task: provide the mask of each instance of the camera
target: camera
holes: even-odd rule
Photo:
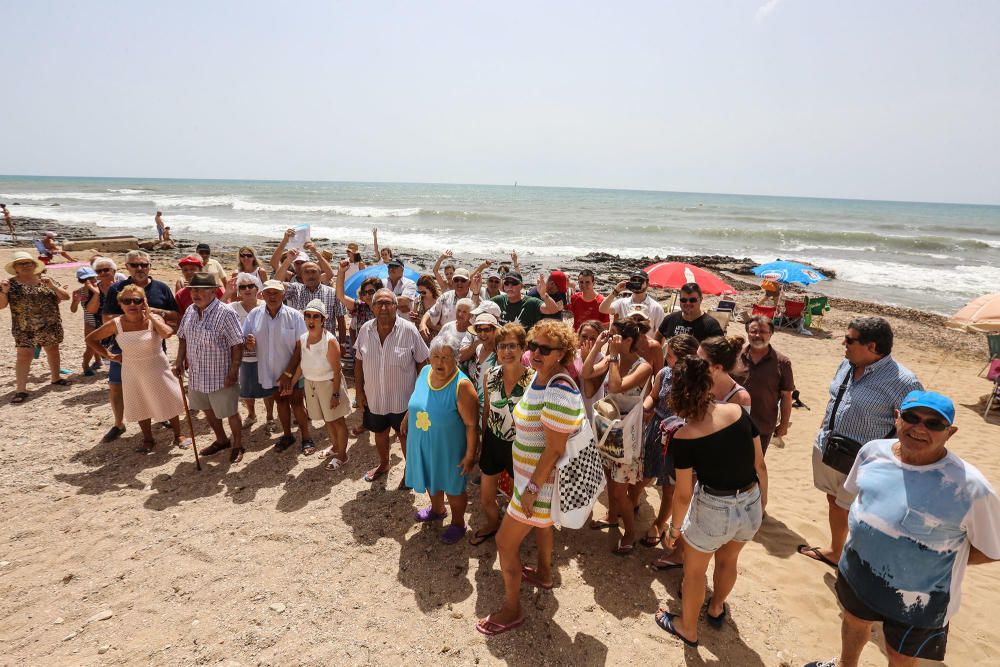
[[[353,256],[353,263],[357,263],[361,262],[363,256],[359,253],[354,253]]]
[[[627,283],[627,287],[630,291],[635,292],[640,292],[644,290],[645,286],[645,281],[632,279]]]

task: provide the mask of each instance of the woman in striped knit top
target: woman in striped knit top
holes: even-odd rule
[[[567,377],[552,379],[557,375],[566,373],[566,365],[572,363],[578,346],[577,337],[570,327],[557,320],[543,320],[530,329],[527,346],[535,376],[514,411],[515,436],[512,450],[514,474],[514,494],[496,539],[505,589],[505,600],[501,609],[480,620],[476,629],[487,635],[496,635],[518,627],[525,622],[520,602],[521,579],[537,587],[550,590],[553,585],[552,558],[553,538],[550,511],[556,461],[564,453],[568,437],[578,430],[585,417],[582,399],[576,386]],[[539,555],[537,567],[522,566],[519,553],[521,543],[533,530]]]

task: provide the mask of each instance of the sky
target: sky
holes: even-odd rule
[[[466,183],[541,185],[1000,204],[1000,2],[750,0],[673,2],[311,2],[63,2],[0,0],[0,95],[0,172],[5,174]]]

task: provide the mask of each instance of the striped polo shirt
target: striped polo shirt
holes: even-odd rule
[[[834,423],[834,431],[864,444],[870,441],[887,437],[895,429],[895,412],[910,391],[924,389],[915,374],[888,355],[866,367],[860,379],[853,380],[853,367],[846,358],[841,363],[829,387],[830,397],[816,441],[814,446],[822,448],[829,433],[830,417],[841,385],[845,376],[849,376],[844,395],[838,407]]]
[[[397,315],[393,329],[382,343],[377,330],[377,320],[369,320],[359,329],[355,346],[356,360],[362,361],[365,395],[370,413],[380,415],[405,413],[417,378],[417,365],[426,361],[429,356],[428,349],[414,324]]]

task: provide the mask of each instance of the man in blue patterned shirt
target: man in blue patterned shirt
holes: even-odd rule
[[[890,437],[895,434],[896,410],[910,391],[923,388],[916,376],[892,357],[893,333],[889,323],[881,317],[862,317],[850,321],[843,341],[845,356],[830,385],[830,398],[821,427],[815,440],[812,461],[814,485],[827,496],[831,543],[827,548],[799,544],[798,552],[836,568],[848,535],[848,511],[855,495],[843,487],[848,473],[836,469],[824,462],[824,450],[834,434],[854,441],[860,445],[876,439]]]
[[[189,405],[192,410],[203,410],[217,440],[201,453],[210,456],[231,447],[230,459],[234,464],[242,459],[244,451],[241,440],[241,423],[238,411],[239,388],[238,377],[243,351],[243,336],[239,316],[231,309],[224,306],[216,297],[217,284],[214,277],[207,273],[196,273],[189,284],[193,305],[185,313],[177,331],[179,346],[174,372],[180,377],[186,368],[189,374]],[[229,420],[232,440],[226,438],[221,419]]]

